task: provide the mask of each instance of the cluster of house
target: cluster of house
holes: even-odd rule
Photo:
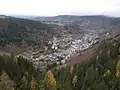
[[[81,38],[74,39],[70,36],[64,36],[61,38],[56,38],[54,37],[52,41],[49,41],[49,44],[51,44],[51,49],[50,47],[51,53],[44,53],[42,53],[46,51],[47,52],[48,48],[44,48],[46,49],[41,52],[41,50],[39,50],[36,52],[31,51],[22,53],[23,54],[19,54],[18,56],[22,56],[23,58],[27,58],[25,59],[32,61],[30,62],[34,62],[32,63],[36,65],[42,66],[42,67],[47,65],[47,63],[51,63],[56,62],[58,64],[65,64],[68,59],[75,55],[77,55],[81,52],[80,51],[84,50],[88,48],[94,43],[96,43],[97,39],[95,38],[98,38],[98,35],[90,34],[86,34]],[[46,45],[45,47],[47,47]]]

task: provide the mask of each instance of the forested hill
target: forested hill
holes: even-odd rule
[[[35,38],[36,36],[36,40],[38,36],[44,36],[45,33],[49,34],[48,35],[52,33],[54,31],[50,31],[54,29],[50,29],[55,26],[53,26],[49,25],[41,23],[42,22],[32,21],[34,20],[22,19],[15,18],[4,16],[5,17],[1,16],[0,21],[0,44],[5,45],[5,44],[14,43],[21,43],[23,40],[29,44],[33,43],[31,42],[35,43],[34,37]]]
[[[120,65],[120,59],[119,55],[120,49],[120,43],[118,39],[118,41],[114,40],[105,40],[107,41],[103,41],[100,45],[96,51],[89,59],[89,60],[83,63],[82,63],[78,66],[78,70],[76,76],[77,74],[77,80],[75,86],[75,90],[88,90],[86,89],[93,90],[119,90],[120,88],[120,84],[119,86],[120,80],[120,72],[119,74],[120,67],[119,69]]]

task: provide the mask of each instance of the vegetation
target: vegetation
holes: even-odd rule
[[[101,89],[106,90],[119,90],[120,88],[118,84],[116,83],[120,82],[119,73],[119,63],[118,52],[119,52],[117,48],[119,47],[119,44],[120,42],[112,40],[108,40],[110,41],[103,41],[98,49],[93,56],[94,57],[92,57],[87,61],[79,65],[77,75],[77,83],[75,85],[75,90],[103,90]]]
[[[1,71],[0,76],[1,74],[0,79],[0,87],[2,87],[4,89],[1,89],[0,90],[3,90],[6,88],[5,90],[12,90],[14,89],[8,89],[10,88],[14,88],[16,90],[16,89],[25,90],[30,90],[30,87],[34,88],[38,81],[41,80],[41,79],[43,76],[41,72],[40,73],[39,69],[33,67],[32,63],[29,62],[21,57],[17,58],[11,55],[11,56],[4,55],[5,56],[1,55],[3,56],[0,56],[0,73]],[[33,88],[32,90],[34,90]]]
[[[4,45],[3,46],[7,44],[12,44],[10,43],[14,44],[21,45],[24,43],[29,45],[33,45],[31,44],[35,45],[37,44],[36,41],[37,39],[37,42],[39,38],[40,40],[39,36],[44,36],[45,33],[49,33],[47,34],[50,35],[52,29],[51,29],[52,27],[37,21],[34,21],[25,19],[21,19],[9,17],[4,19],[2,18],[0,18],[0,45]]]
[[[50,66],[52,67],[48,67],[47,71],[41,73],[39,69],[34,67],[32,63],[26,60],[21,57],[16,57],[12,55],[1,55],[0,58],[0,90],[14,90],[12,89],[19,90],[103,90],[119,90],[120,88],[120,63],[119,52],[120,42],[118,41],[112,40],[102,41],[99,47],[93,55],[87,60],[82,63],[74,65],[72,70],[71,72],[71,67],[62,68],[58,70],[59,69],[53,68],[57,66],[56,65]]]
[[[42,72],[41,72],[39,68],[34,67],[34,65],[30,62],[21,57],[17,57],[11,54],[12,55],[5,53],[0,53],[0,90],[120,90],[120,42],[119,40],[117,41],[112,39],[110,40],[106,40],[100,43],[100,45],[96,51],[89,59],[79,64],[74,65],[74,66],[62,68],[58,69],[57,64],[55,63],[48,65],[46,71]],[[43,34],[43,37],[46,31],[48,34],[49,33],[51,29],[49,28],[52,28],[48,26],[39,22],[29,20],[10,18],[6,18],[4,19],[0,19],[0,45],[12,44],[16,44],[16,43],[21,45],[21,43],[25,42],[28,44],[36,44],[36,40],[39,41],[37,37]],[[79,29],[79,25],[75,24],[71,27],[74,28]],[[40,30],[45,30],[45,32],[43,32]],[[42,40],[45,41],[47,40]]]
[[[108,40],[102,42],[99,47],[93,55],[89,59],[82,63],[74,65],[72,72],[71,71],[71,67],[62,68],[58,70],[59,69],[55,69],[56,65],[53,65],[53,67],[49,67],[47,72],[40,72],[40,70],[34,67],[32,63],[20,57],[19,58],[12,55],[5,55],[5,54],[0,56],[0,88],[2,88],[2,90],[13,90],[13,88],[16,90],[73,90],[71,89],[78,90],[102,90],[100,89],[107,90],[119,90],[120,88],[120,67],[119,48],[120,42],[118,41],[112,40]]]

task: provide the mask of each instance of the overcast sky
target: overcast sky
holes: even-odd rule
[[[120,0],[0,0],[0,14],[12,14],[29,15],[46,16],[52,16],[68,14],[75,15],[85,15],[100,14],[114,16],[120,16]]]

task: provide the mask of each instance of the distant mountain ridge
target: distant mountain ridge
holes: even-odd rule
[[[106,27],[120,24],[120,18],[115,17],[111,17],[102,15],[87,15],[83,16],[69,15],[57,15],[59,16],[54,16],[46,17],[42,16],[44,17],[39,16],[41,17],[37,16],[39,17],[36,16],[36,17],[29,16],[31,17],[27,16],[29,17],[25,16],[27,17],[23,17],[24,18],[37,21],[89,21],[96,24],[100,25],[104,28],[106,28]],[[22,16],[20,17],[22,18]]]
[[[83,20],[88,19],[91,20],[89,19],[100,18],[104,18],[102,17],[106,18],[104,17],[109,18],[107,16],[97,15],[91,15],[83,16],[69,15],[57,15],[59,16],[47,17],[36,17],[36,19],[43,20],[50,20],[55,21],[53,20],[58,21],[64,20],[62,21],[69,20],[82,20],[85,19]]]

